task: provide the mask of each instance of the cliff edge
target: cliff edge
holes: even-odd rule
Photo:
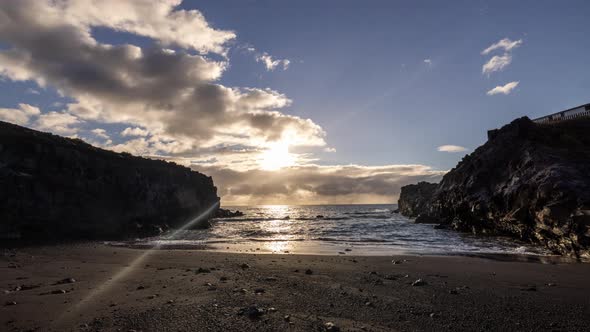
[[[168,228],[178,227],[206,211],[216,212],[219,201],[217,190],[210,177],[173,163],[136,157],[125,153],[117,153],[94,147],[77,139],[71,139],[37,131],[0,121],[0,238],[22,240],[113,239],[157,234]],[[207,217],[197,223],[201,226],[208,226],[209,212]]]
[[[446,174],[438,185],[423,183],[402,188],[399,203],[401,213],[407,216],[430,220],[461,231],[509,235],[527,241],[544,245],[555,253],[567,255],[590,257],[590,119],[579,119],[547,125],[536,124],[525,117],[516,120],[498,130],[491,131],[487,142],[462,160],[457,166]],[[416,194],[424,191],[426,195]]]

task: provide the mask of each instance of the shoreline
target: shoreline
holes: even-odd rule
[[[104,245],[116,248],[125,248],[142,251],[153,250],[158,250],[203,251],[230,254],[259,255],[272,255],[309,256],[350,257],[389,257],[396,256],[419,257],[462,257],[477,258],[508,262],[535,262],[545,264],[586,264],[590,263],[590,259],[578,258],[567,256],[536,253],[475,252],[464,252],[460,251],[448,252],[440,252],[396,251],[387,249],[376,253],[371,253],[367,250],[360,251],[356,250],[346,250],[350,248],[340,248],[342,251],[326,250],[317,250],[316,247],[310,247],[309,251],[285,251],[257,250],[252,248],[252,246],[237,246],[243,249],[232,249],[224,245],[218,246],[207,244],[167,244],[155,246],[144,243],[104,243]]]
[[[590,264],[554,262],[508,261],[477,257],[457,256],[395,255],[381,256],[227,253],[203,250],[166,249],[142,250],[110,246],[100,243],[19,248],[13,251],[5,250],[0,267],[0,286],[3,290],[0,329],[11,331],[37,330],[42,331],[188,331],[199,330],[222,331],[294,331],[325,330],[325,323],[332,322],[343,331],[479,330],[541,330],[545,329],[583,331],[590,323],[589,283]]]

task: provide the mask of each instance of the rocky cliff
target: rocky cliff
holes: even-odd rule
[[[100,149],[76,139],[70,139],[32,130],[0,121],[0,238],[31,240],[100,239],[112,239],[155,234],[169,227],[177,227],[213,207],[212,214],[216,211],[219,201],[212,178],[173,163],[147,159]],[[208,217],[198,223],[202,226],[208,225]]]
[[[402,188],[399,204],[401,213],[411,217],[416,216],[427,219],[434,219],[441,224],[462,231],[501,234],[544,245],[554,252],[569,255],[590,257],[590,119],[580,119],[549,125],[535,124],[527,118],[520,118],[500,129],[490,132],[489,141],[467,156],[436,185],[423,183]],[[426,195],[417,195],[416,192],[426,192]]]

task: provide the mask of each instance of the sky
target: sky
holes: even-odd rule
[[[590,102],[588,1],[289,1],[221,0],[211,1],[25,0],[4,2],[0,10],[0,120],[69,137],[77,137],[99,147],[173,161],[212,176],[222,198],[222,205],[394,203],[401,186],[419,181],[437,181],[463,157],[485,142],[487,132],[523,115],[533,118]]]

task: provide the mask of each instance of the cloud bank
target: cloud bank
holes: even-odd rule
[[[325,146],[324,131],[311,120],[288,115],[280,111],[292,103],[285,95],[273,90],[243,87],[227,87],[216,83],[227,67],[229,62],[211,60],[206,54],[227,54],[225,43],[235,37],[234,32],[211,28],[200,12],[174,9],[179,1],[156,2],[144,0],[129,2],[114,1],[44,1],[24,0],[5,3],[0,9],[0,39],[11,47],[0,53],[0,74],[14,81],[36,81],[40,86],[51,85],[62,94],[76,100],[67,105],[65,112],[78,122],[93,121],[108,123],[123,123],[142,128],[148,132],[153,140],[145,140],[144,144],[161,153],[179,153],[192,151],[222,143],[252,146],[263,146],[274,141],[290,139],[292,145],[313,146]],[[152,38],[161,46],[181,48],[176,50],[156,46],[148,49],[129,44],[111,45],[97,41],[91,33],[93,27],[104,27]],[[50,120],[59,121],[55,113]]]
[[[222,85],[219,80],[229,66],[228,48],[237,37],[236,32],[213,28],[199,11],[178,9],[181,0],[152,1],[148,0],[123,1],[115,0],[20,0],[5,2],[0,8],[0,77],[14,81],[34,81],[41,88],[52,87],[69,102],[56,104],[60,111],[45,112],[34,106],[23,103],[16,108],[0,108],[0,119],[46,131],[68,136],[86,135],[91,143],[109,149],[177,161],[213,176],[225,204],[280,203],[348,203],[393,202],[402,185],[422,180],[437,181],[443,173],[422,165],[358,166],[315,166],[313,156],[307,153],[290,153],[291,148],[335,150],[327,145],[325,131],[312,120],[286,114],[292,102],[285,94],[269,88],[235,87]],[[97,40],[92,34],[97,27],[146,37],[154,43],[147,48],[127,43],[113,45]],[[294,159],[290,166],[274,172],[262,170],[260,158],[277,146],[282,147],[284,155]],[[268,70],[287,69],[290,63],[288,59],[276,59],[265,52],[255,58]],[[110,132],[104,128],[120,128]]]
[[[214,181],[219,187],[225,205],[280,204],[311,204],[384,203],[391,203],[397,201],[401,186],[421,181],[438,182],[444,173],[423,165],[409,165],[365,166],[354,165],[338,166],[323,166],[310,164],[283,169],[280,173],[254,169],[246,171],[237,171],[226,168],[194,165],[193,168],[212,176]]]

